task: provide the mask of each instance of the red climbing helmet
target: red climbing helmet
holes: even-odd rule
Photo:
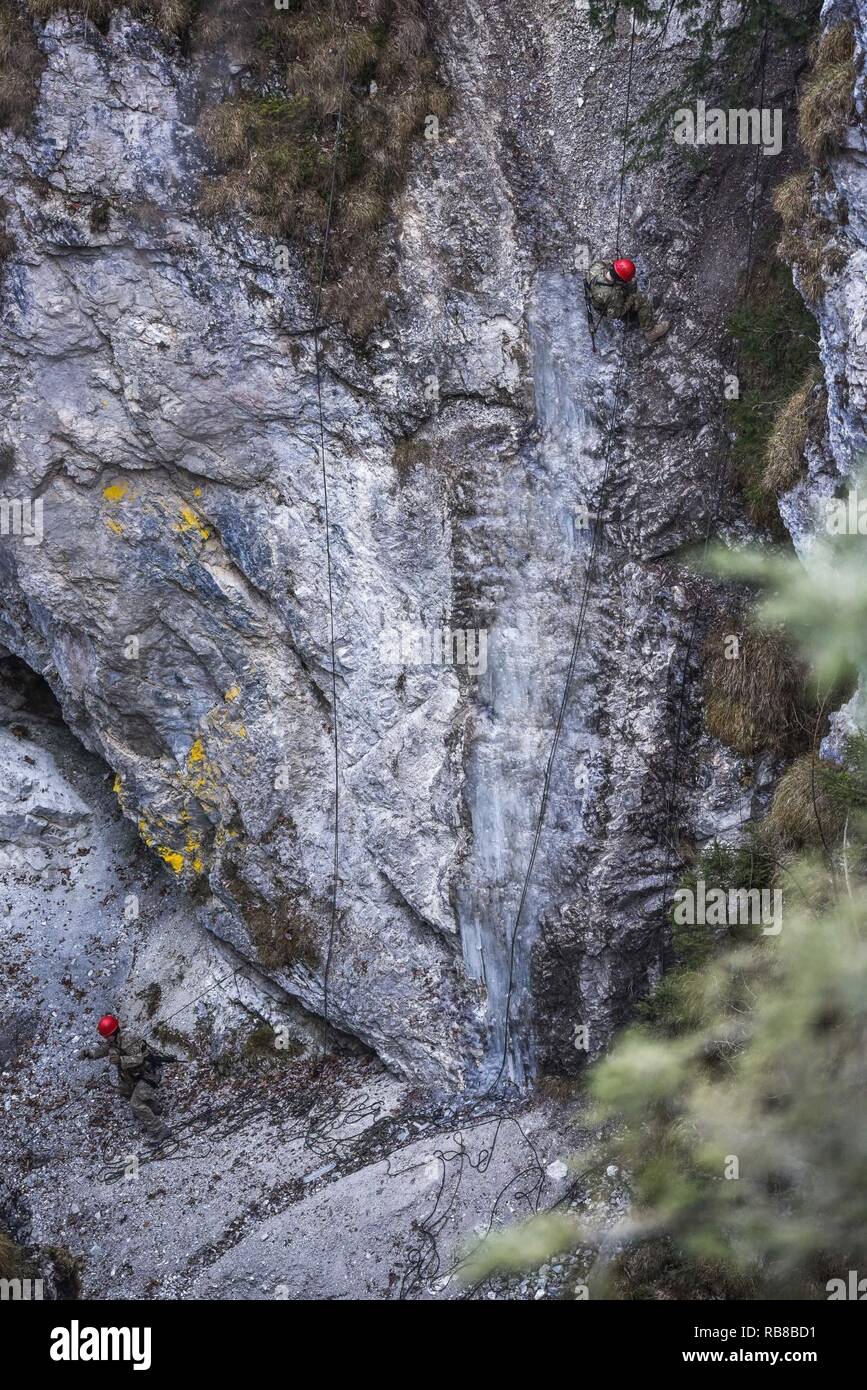
[[[618,279],[625,282],[631,281],[634,277],[636,273],[636,266],[630,259],[626,258],[615,259],[612,267],[614,272]]]
[[[98,1033],[105,1039],[111,1038],[119,1030],[119,1022],[118,1018],[112,1015],[105,1015],[99,1021],[97,1027]]]

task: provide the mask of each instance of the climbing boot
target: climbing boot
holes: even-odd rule
[[[667,321],[661,321],[652,328],[644,333],[645,342],[649,345],[653,345],[664,337],[668,332],[671,324]]]
[[[159,1128],[153,1131],[148,1134],[145,1141],[148,1146],[154,1148],[158,1147],[171,1137],[171,1132],[166,1124],[161,1124]]]

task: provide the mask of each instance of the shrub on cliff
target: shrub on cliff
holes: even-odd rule
[[[637,1029],[626,1036],[594,1075],[593,1089],[601,1116],[618,1124],[609,1152],[632,1176],[631,1246],[664,1236],[676,1253],[682,1282],[694,1265],[719,1296],[725,1284],[744,1278],[764,1296],[825,1297],[825,1281],[867,1261],[867,1140],[852,1118],[863,1106],[863,1039],[867,1025],[867,896],[860,894],[821,914],[787,914],[780,936],[725,955],[703,973],[695,1027],[673,1042]]]
[[[21,1276],[26,1263],[25,1253],[17,1243],[5,1232],[0,1231],[0,1279],[10,1279]]]
[[[33,108],[43,61],[32,27],[14,0],[0,0],[0,124],[17,132],[25,128]]]
[[[838,770],[835,765],[808,753],[797,759],[778,782],[767,820],[768,828],[784,846],[797,849],[825,847],[828,851],[841,834],[845,818],[845,808],[835,791]]]

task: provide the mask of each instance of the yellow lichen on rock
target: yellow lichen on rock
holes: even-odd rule
[[[197,803],[197,808],[207,809],[208,814],[219,807],[222,796],[219,780],[219,770],[207,754],[203,738],[199,737],[192,744],[186,756],[185,766],[176,772],[173,783],[185,807],[193,802]],[[189,811],[181,811],[179,815],[182,826],[191,820]]]
[[[183,534],[195,531],[204,542],[210,535],[210,531],[191,507],[185,505],[180,508],[182,521],[175,525],[174,529]]]
[[[126,495],[129,489],[127,484],[123,483],[116,483],[110,485],[103,489],[103,496],[110,501],[121,501]]]
[[[159,846],[156,851],[164,861],[172,867],[175,873],[179,874],[183,868],[185,862],[183,854],[169,847],[163,846]]]
[[[224,700],[230,703],[236,701],[240,693],[240,687],[234,684],[224,693]]]
[[[143,841],[148,847],[152,847],[155,843],[155,838],[151,832],[147,822],[144,818],[140,818],[137,823],[138,830]]]
[[[192,818],[189,805],[185,804],[178,810],[173,809],[170,818],[155,813],[151,810],[142,815],[137,822],[138,830],[142,841],[179,875],[188,868],[201,875],[205,869],[205,856],[202,844],[203,829],[190,824]],[[192,803],[187,774],[181,773],[175,783],[175,789],[184,799],[186,803]],[[115,784],[116,790],[121,781],[118,776]],[[183,847],[177,843],[182,834]]]

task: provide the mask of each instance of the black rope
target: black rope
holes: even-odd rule
[[[620,236],[626,165],[629,120],[635,38],[635,10],[632,14],[625,109],[619,192],[616,237],[615,242],[615,256],[620,257]]]
[[[305,333],[312,331],[314,337],[321,464],[324,500],[329,613],[332,697],[333,703],[335,814],[330,930],[323,986],[325,1032],[328,1028],[328,982],[335,929],[339,859],[339,754],[333,598],[328,493],[325,463],[325,438],[321,375],[320,315],[329,238],[332,220],[347,73],[347,52],[344,38],[341,85],[322,253],[317,285],[313,328],[301,330]],[[241,967],[235,967],[164,1019],[156,1021],[162,1026],[229,979],[237,976]]]
[[[323,980],[323,1018],[325,1027],[323,1050],[327,1049],[327,1034],[329,1023],[329,984],[336,925],[339,870],[339,738],[332,566],[330,539],[330,526],[321,363],[321,330],[320,313],[335,195],[337,171],[347,75],[347,42],[344,34],[341,83],[326,219],[315,307],[314,326],[315,363],[316,375],[326,552],[333,724],[334,798],[334,821],[332,883],[329,932]]]
[[[347,78],[347,47],[344,35],[341,84],[321,260],[317,283],[313,329],[314,335],[320,454],[324,500],[332,696],[333,708],[334,787],[335,803],[333,865],[329,936],[323,983],[323,1012],[324,1028],[323,1049],[327,1048],[328,1012],[328,987],[336,924],[339,867],[339,743],[332,571],[327,473],[325,459],[325,435],[321,364],[321,310],[329,240],[333,216],[337,171]],[[219,977],[209,986],[163,1019],[157,1021],[158,1026],[164,1026],[229,979],[236,980],[243,967],[237,966]],[[154,1151],[149,1161],[172,1156],[177,1152],[177,1141],[171,1139]],[[205,1132],[197,1127],[196,1118],[184,1127],[184,1135]],[[206,1107],[205,1116],[211,1116],[212,1108]],[[110,1161],[106,1160],[107,1168],[111,1167]]]
[[[756,147],[751,205],[745,288],[744,293],[748,292],[751,278],[755,221],[759,177],[759,169],[761,149],[761,144],[757,140]],[[761,77],[760,82],[759,113],[764,109],[768,39],[768,15],[766,11],[760,51],[760,65]]]
[[[150,1026],[154,1027],[164,1027],[174,1018],[188,1009],[200,999],[222,985],[225,981],[231,979],[236,982],[239,973],[243,973],[243,966],[238,965],[217,978],[214,982],[170,1014],[166,1018],[158,1019]]]
[[[583,635],[601,527],[601,519],[610,472],[612,443],[616,424],[621,382],[625,358],[625,329],[624,325],[614,390],[614,395],[605,445],[603,473],[596,510],[597,521],[594,530],[567,674],[543,782],[542,796],[527,869],[524,878],[510,940],[509,973],[504,1024],[503,1054],[496,1077],[488,1089],[488,1093],[499,1084],[507,1065],[517,941],[542,832],[549,796],[553,765],[561,734],[579,650]],[[631,28],[618,208],[616,247],[618,253],[623,198],[635,41],[635,19],[633,11]],[[595,334],[591,326],[592,349],[595,354]]]
[[[509,977],[504,1025],[503,1055],[497,1075],[489,1090],[495,1088],[502,1077],[507,1061],[517,939],[536,859],[549,797],[552,770],[561,734],[579,650],[583,635],[601,528],[601,519],[611,468],[611,450],[616,424],[621,382],[625,358],[625,327],[620,346],[618,369],[614,387],[614,397],[605,447],[604,466],[596,512],[597,519],[594,530],[566,679],[544,777],[542,795],[531,851],[511,935]]]

